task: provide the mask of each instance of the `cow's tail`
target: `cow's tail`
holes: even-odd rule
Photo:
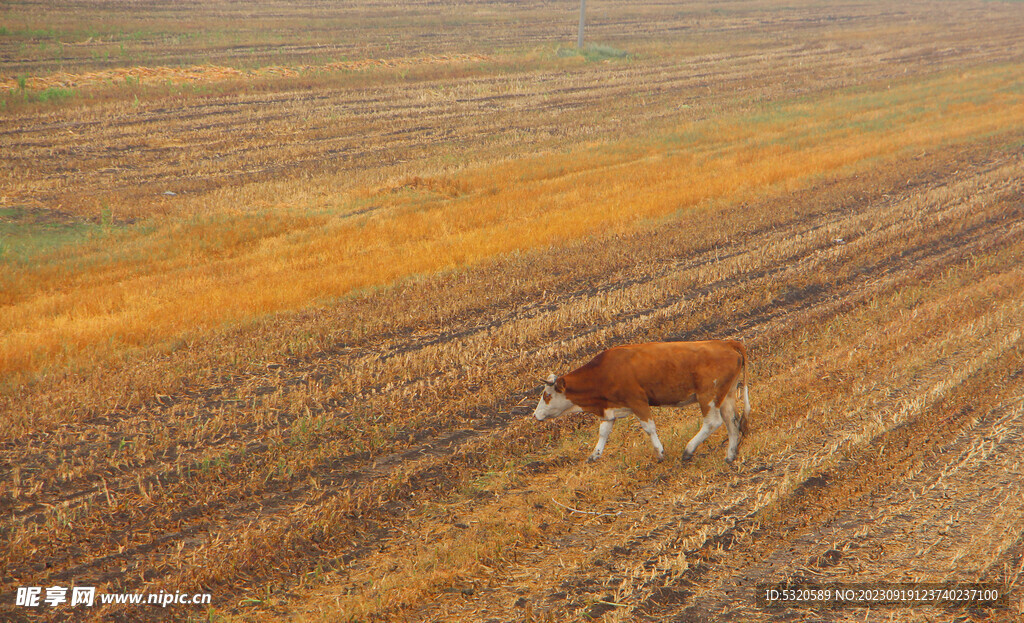
[[[748,423],[747,418],[751,409],[749,399],[747,376],[747,357],[745,348],[742,342],[737,342],[737,349],[741,357],[743,392],[743,409],[742,414],[739,419],[739,428],[742,435],[746,437],[748,430]]]

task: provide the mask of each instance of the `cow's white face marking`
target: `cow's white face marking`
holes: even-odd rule
[[[549,417],[556,417],[572,409],[575,405],[565,396],[564,392],[557,391],[555,387],[556,376],[552,373],[547,380],[541,397],[533,416],[540,422]]]

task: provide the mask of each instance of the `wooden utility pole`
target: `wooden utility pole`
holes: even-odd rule
[[[583,46],[584,36],[585,12],[585,6],[586,0],[581,0],[579,22],[577,47],[582,50]]]

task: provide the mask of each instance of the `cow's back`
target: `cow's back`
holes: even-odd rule
[[[610,394],[608,398],[615,402],[626,399],[626,394],[641,390],[646,394],[648,403],[655,406],[686,402],[699,393],[722,389],[722,385],[730,381],[743,362],[742,344],[736,340],[694,342],[657,342],[614,347],[604,352],[592,362],[599,371]]]

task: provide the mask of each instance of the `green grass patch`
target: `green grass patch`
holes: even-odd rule
[[[44,105],[63,102],[78,97],[78,90],[53,87],[38,91],[27,90],[24,86],[24,77],[18,77],[18,90],[10,89],[5,92],[0,91],[0,110],[8,109],[17,106],[40,104]]]
[[[629,58],[629,53],[625,51],[610,46],[595,44],[588,44],[582,49],[571,47],[572,48],[564,47],[560,48],[556,51],[556,55],[560,58],[567,58],[577,56],[581,56],[588,62],[593,62],[609,60],[620,60]]]
[[[35,101],[42,103],[54,101],[60,101],[71,98],[77,95],[77,91],[73,89],[66,89],[54,87],[51,87],[32,95]]]
[[[12,31],[7,31],[3,34],[30,39],[56,39],[60,37],[62,33],[58,30],[53,28],[23,28],[23,29]]]
[[[24,261],[37,256],[83,240],[104,231],[104,225],[55,216],[51,211],[16,206],[0,208],[0,262]]]

